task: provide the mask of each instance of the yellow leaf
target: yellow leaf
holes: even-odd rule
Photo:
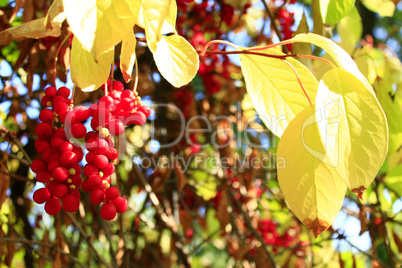
[[[305,42],[313,44],[320,47],[326,51],[333,59],[336,64],[342,69],[349,72],[355,76],[366,85],[367,88],[374,94],[375,94],[370,84],[367,80],[362,74],[359,70],[356,64],[347,52],[341,48],[341,47],[331,40],[322,36],[316,34],[311,33],[299,34],[290,40],[296,42]]]
[[[297,54],[308,55],[312,55],[312,48],[311,44],[305,43],[298,43],[294,44],[292,49],[292,53]],[[303,12],[302,18],[297,29],[296,34],[302,33],[306,33],[310,31],[305,13]],[[311,70],[312,62],[312,60],[307,58],[298,58],[299,61],[305,65]]]
[[[376,97],[368,91],[364,84],[349,72],[339,69],[333,69],[325,74],[319,85],[316,100],[316,105],[317,109],[324,111],[324,118],[328,118],[328,122],[322,124],[318,124],[322,136],[330,137],[327,141],[326,145],[329,149],[330,153],[331,164],[338,170],[347,186],[360,197],[366,188],[371,184],[383,163],[387,154],[388,146],[388,129],[387,120],[383,111]],[[339,146],[333,146],[331,137],[339,135]],[[338,129],[334,128],[331,124],[336,125]]]
[[[195,76],[198,70],[199,64],[199,58],[197,53],[193,47],[181,36],[177,35],[173,35],[171,36],[164,37],[157,43],[157,47],[154,53],[154,59],[157,67],[163,77],[175,87],[180,87],[189,83]]]
[[[128,0],[87,0],[83,1],[79,0],[63,0],[65,13],[70,26],[74,34],[82,44],[85,49],[90,52],[95,60],[104,52],[108,51],[123,39],[127,35],[133,32],[133,28],[137,18],[142,1],[138,0],[134,1]]]
[[[247,90],[260,117],[265,124],[276,136],[281,137],[289,122],[300,112],[310,105],[298,82],[295,74],[289,65],[279,59],[247,54],[240,54],[241,64],[242,71],[245,79]],[[287,60],[297,71],[301,81],[311,101],[314,101],[318,84],[317,80],[306,67],[295,59],[289,58]],[[257,52],[269,54],[280,55],[285,55],[273,48]]]
[[[55,27],[60,27],[61,23],[66,19],[66,14],[65,16],[62,0],[55,0],[50,7],[46,15],[45,20],[45,24],[47,29],[52,29]]]
[[[122,43],[120,61],[120,67],[123,77],[124,78],[126,82],[128,82],[133,78],[131,77],[136,55],[135,51],[136,47],[136,39],[134,34],[132,33],[133,34],[129,34],[123,39]]]
[[[46,29],[45,24],[45,18],[41,18],[9,28],[6,30],[0,32],[0,46],[6,46],[10,44],[12,40],[22,40],[28,38],[38,39],[43,38],[47,36],[53,36],[55,37],[60,36],[61,33],[60,29],[61,23],[59,26],[52,29]]]
[[[82,91],[89,92],[94,91],[107,81],[110,73],[110,69],[113,62],[114,56],[114,50],[113,48],[108,51],[103,53],[98,57],[98,61],[96,63],[92,56],[83,46],[75,36],[72,43],[71,58],[71,76],[73,83],[80,87]]]
[[[161,33],[164,34],[174,33],[177,34],[177,32],[175,28],[176,27],[177,11],[177,6],[176,1],[174,1],[172,0],[170,4],[170,8],[166,18],[162,26]]]
[[[346,185],[337,170],[331,165],[323,161],[328,155],[326,151],[325,137],[322,136],[317,123],[321,111],[314,112],[314,109],[306,108],[293,119],[285,131],[278,145],[277,156],[277,161],[278,179],[280,187],[290,207],[297,217],[310,229],[311,228],[316,236],[327,229],[333,222],[341,208],[346,191]],[[330,127],[336,128],[336,126],[329,124]],[[320,118],[325,122],[327,118]]]
[[[394,13],[395,9],[395,3],[391,0],[363,0],[362,2],[365,7],[373,12],[379,12],[377,13],[381,16],[387,16],[392,17]]]
[[[169,13],[171,8],[171,0],[145,0],[142,5],[137,24],[141,27],[145,29],[146,38],[149,49],[154,53],[157,48],[157,44],[162,38],[162,28]],[[170,22],[172,22],[172,18],[170,18]]]

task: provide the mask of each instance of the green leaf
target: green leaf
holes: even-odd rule
[[[320,6],[320,1],[318,0],[312,0],[311,6],[312,8],[313,26],[313,31],[315,34],[322,35],[324,34],[324,29],[323,20],[321,15]]]
[[[130,81],[133,78],[131,77],[133,68],[135,61],[136,55],[135,51],[136,47],[136,39],[134,33],[131,33],[124,37],[122,41],[121,53],[120,60],[120,68],[124,79],[125,79],[126,83]]]
[[[383,163],[387,154],[388,146],[388,127],[386,118],[384,112],[375,96],[368,91],[364,84],[354,76],[348,72],[340,69],[333,69],[325,74],[320,82],[316,99],[316,107],[324,112],[324,118],[330,118],[328,122],[318,124],[322,135],[328,137],[326,147],[332,151],[330,154],[330,163],[338,170],[349,189],[361,196],[365,189],[371,184]],[[339,145],[333,146],[333,141],[338,141]],[[329,126],[330,124],[337,125],[337,127]]]
[[[333,222],[337,214],[341,209],[346,191],[346,186],[336,168],[322,160],[329,156],[330,151],[326,151],[326,145],[319,127],[316,113],[314,108],[307,108],[296,116],[290,123],[288,127],[283,134],[278,146],[277,159],[278,181],[287,202],[294,213],[310,230],[311,228],[316,236],[328,228]],[[331,128],[336,128],[336,126],[328,124]],[[326,118],[321,118],[325,122],[329,120]],[[317,111],[320,115],[323,112]]]
[[[72,43],[71,58],[71,76],[73,83],[80,87],[82,91],[89,92],[94,91],[107,81],[110,73],[110,69],[113,62],[114,54],[114,50],[113,48],[108,51],[103,53],[98,57],[98,61],[96,63],[92,56],[83,46],[75,36]]]
[[[90,52],[93,57],[96,61],[102,53],[110,50],[127,35],[133,32],[134,23],[136,23],[138,14],[142,1],[118,0],[111,1],[107,0],[63,0],[64,6],[64,11],[67,17],[68,22],[74,34],[82,44],[85,49]]]
[[[191,183],[196,189],[196,193],[200,196],[205,200],[209,200],[214,197],[216,196],[218,183],[217,179],[212,175],[210,175],[206,172],[202,170],[195,170],[190,178],[189,178]]]
[[[326,24],[332,26],[338,23],[342,18],[348,14],[354,5],[355,0],[321,0],[319,1],[320,5],[320,9],[321,15],[323,19],[324,24]]]
[[[199,58],[197,53],[195,50],[186,39],[178,35],[166,36],[168,37],[163,36],[161,40],[157,43],[157,47],[154,53],[154,58],[157,68],[165,79],[175,87],[180,87],[189,83],[195,76],[198,70],[199,64]]]
[[[257,55],[240,54],[241,64],[241,68],[245,79],[247,90],[258,113],[264,123],[276,136],[281,137],[289,122],[300,112],[310,105],[298,82],[295,74],[291,67],[282,60],[268,57],[264,57]],[[295,59],[289,58],[287,60],[297,71],[303,86],[309,96],[310,100],[314,100],[318,83],[316,79],[306,67]],[[285,55],[274,49],[267,49],[259,51],[261,53],[280,55]]]
[[[299,34],[294,37],[289,41],[298,42],[305,42],[313,44],[320,47],[326,51],[332,58],[339,68],[349,72],[355,76],[366,85],[367,89],[369,89],[374,95],[375,93],[367,79],[359,70],[356,64],[347,52],[334,42],[329,39],[319,35],[311,33],[307,33],[305,34]]]
[[[341,20],[337,26],[338,33],[342,39],[342,43],[345,48],[345,44],[351,48],[347,51],[351,53],[355,47],[358,42],[360,41],[363,29],[362,25],[361,18],[356,7],[353,7],[347,16],[346,16]],[[353,25],[353,27],[350,26]]]

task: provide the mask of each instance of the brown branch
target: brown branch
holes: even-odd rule
[[[2,171],[0,171],[0,173],[5,175],[13,179],[19,180],[20,181],[29,182],[33,182],[33,180],[26,178],[16,174],[9,173]]]
[[[266,1],[264,0],[262,0],[262,2],[267,13],[270,18],[271,22],[271,24],[273,27],[280,41],[283,41],[283,39],[281,35],[281,31],[280,31],[278,26],[275,20],[276,19],[274,15],[271,11]],[[285,53],[289,53],[289,52],[286,46],[283,46]]]

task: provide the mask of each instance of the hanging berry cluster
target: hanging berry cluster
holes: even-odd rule
[[[65,87],[61,87],[57,90],[53,87],[48,87],[41,102],[47,108],[41,111],[39,118],[42,122],[37,125],[35,132],[38,137],[35,143],[36,150],[43,158],[34,160],[32,164],[32,171],[36,173],[36,180],[45,184],[47,187],[36,190],[33,196],[34,201],[39,204],[45,203],[45,211],[52,216],[59,213],[62,207],[66,212],[74,212],[78,210],[80,197],[80,193],[78,189],[82,183],[82,190],[90,193],[90,202],[96,205],[103,204],[101,208],[101,216],[106,220],[113,220],[117,214],[126,211],[128,205],[126,199],[120,195],[119,189],[111,185],[111,176],[115,170],[114,164],[119,155],[114,143],[114,138],[124,133],[125,127],[133,124],[143,125],[150,114],[150,108],[142,104],[137,94],[130,90],[124,90],[123,84],[119,82],[111,84],[109,79],[108,94],[99,99],[97,103],[87,108],[83,106],[72,108],[72,102],[69,98],[70,90]],[[88,151],[85,156],[87,163],[83,170],[83,175],[87,178],[82,182],[81,175],[82,171],[79,163],[83,158],[83,148],[72,142],[79,142],[81,138],[85,138],[85,147]],[[83,123],[90,118],[92,131],[88,132]]]

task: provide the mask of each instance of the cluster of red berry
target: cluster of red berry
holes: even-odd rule
[[[51,215],[55,215],[59,213],[62,207],[69,212],[74,212],[79,208],[80,193],[77,188],[81,186],[81,168],[79,164],[83,157],[83,153],[82,148],[70,142],[67,137],[68,136],[64,128],[53,126],[54,122],[63,124],[67,116],[70,112],[77,113],[70,108],[71,100],[69,99],[70,91],[67,87],[61,87],[57,90],[53,87],[48,87],[45,91],[45,95],[42,99],[42,104],[46,107],[53,107],[53,109],[43,109],[40,113],[39,118],[42,122],[37,125],[35,131],[38,138],[35,142],[36,151],[43,157],[33,161],[31,167],[32,171],[36,173],[36,180],[45,184],[47,187],[36,190],[33,196],[34,201],[39,204],[45,203],[45,211]],[[86,120],[85,115],[81,119]]]
[[[98,205],[103,203],[101,210],[101,216],[106,220],[113,220],[118,212],[122,213],[128,208],[127,200],[121,196],[119,191],[116,187],[110,186],[111,182],[110,176],[115,172],[114,162],[118,157],[118,152],[114,145],[113,136],[118,136],[123,134],[126,126],[134,124],[143,125],[151,112],[148,106],[143,105],[137,94],[130,90],[124,90],[123,84],[119,82],[112,83],[108,80],[108,94],[99,99],[97,103],[92,105],[88,108],[81,106],[72,109],[72,103],[69,98],[70,90],[64,86],[57,90],[53,87],[48,87],[42,100],[43,106],[53,108],[41,110],[39,118],[42,122],[38,124],[35,131],[38,137],[35,145],[38,152],[42,155],[42,159],[33,160],[32,171],[37,173],[36,177],[37,181],[44,183],[47,187],[36,190],[33,197],[35,202],[39,204],[45,203],[45,211],[52,216],[59,213],[62,207],[68,212],[74,212],[79,208],[80,193],[78,189],[82,185],[82,189],[86,192],[91,192],[90,197],[91,203]],[[83,182],[80,176],[82,171],[79,163],[83,158],[83,151],[81,147],[69,141],[74,139],[78,145],[81,138],[85,138],[85,147],[88,151],[85,157],[87,162],[83,170],[83,174],[86,178]],[[90,119],[92,131],[88,132],[83,122]]]

